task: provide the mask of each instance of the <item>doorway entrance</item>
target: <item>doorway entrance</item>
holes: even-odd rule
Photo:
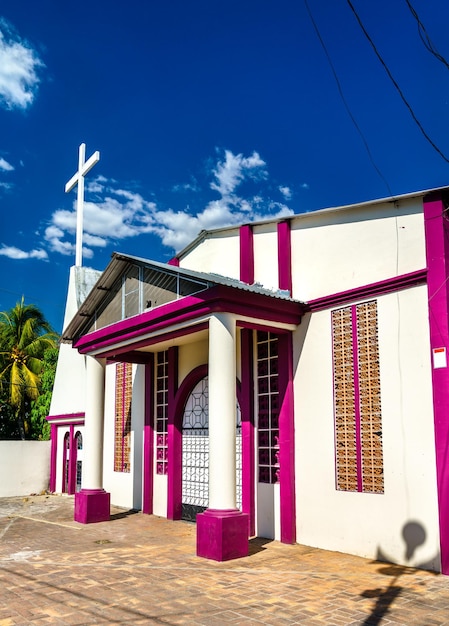
[[[198,382],[188,397],[184,410],[182,426],[182,519],[189,521],[196,521],[197,514],[203,512],[208,506],[209,484],[209,454],[208,377],[206,376]],[[240,407],[237,402],[236,421],[236,506],[241,510],[242,490],[242,460],[241,415]]]

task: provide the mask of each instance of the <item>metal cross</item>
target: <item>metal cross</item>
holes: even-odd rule
[[[86,144],[82,143],[79,147],[79,159],[78,170],[66,184],[65,188],[65,192],[68,193],[78,184],[77,195],[77,214],[76,237],[76,253],[75,266],[82,266],[82,249],[83,227],[84,192],[84,177],[100,159],[100,154],[98,150],[85,162],[85,154]]]

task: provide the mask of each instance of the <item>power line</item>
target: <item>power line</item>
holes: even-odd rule
[[[425,138],[439,155],[443,158],[445,162],[449,163],[449,159],[445,155],[433,141],[427,133],[418,119],[411,106],[405,97],[400,87],[392,75],[392,74],[379,52],[376,46],[366,30],[358,14],[351,1],[352,0],[346,0],[353,13],[362,31],[372,47],[376,55],[387,73],[388,76],[398,92],[402,100],[406,106],[416,124]]]
[[[337,85],[338,91],[346,110],[364,145],[371,163],[379,176],[384,183],[388,191],[389,195],[393,197],[393,193],[388,182],[375,162],[367,141],[351,110],[347,101],[344,95],[343,90],[334,65],[331,58],[311,11],[308,0],[304,0],[305,6],[317,36],[319,40],[327,59]]]
[[[436,49],[427,31],[416,10],[413,6],[410,0],[405,0],[406,3],[410,11],[415,19],[417,23],[418,28],[418,32],[422,42],[427,50],[444,65],[449,69],[449,64],[446,60]]]

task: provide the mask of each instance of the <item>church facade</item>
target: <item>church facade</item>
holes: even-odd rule
[[[108,519],[110,503],[171,519],[197,520],[197,555],[221,561],[247,555],[249,537],[259,536],[449,573],[449,378],[447,355],[449,336],[449,240],[447,213],[449,189],[440,189],[355,205],[322,210],[286,218],[205,231],[168,264],[116,253],[103,273],[77,266],[71,270],[63,336],[49,421],[52,429],[51,490],[75,494],[75,519],[83,524]]]

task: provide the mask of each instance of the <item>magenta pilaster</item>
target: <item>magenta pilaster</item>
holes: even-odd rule
[[[279,289],[285,290],[292,294],[292,279],[291,256],[291,225],[290,221],[284,221],[277,224],[278,251],[278,281]]]
[[[69,455],[68,478],[68,488],[67,493],[72,496],[75,492],[76,472],[76,443],[74,437],[74,425],[70,423],[69,430]]]
[[[240,403],[242,422],[242,512],[249,516],[249,536],[255,536],[255,443],[254,414],[254,366],[253,343],[253,331],[244,327],[241,331],[241,386]]]
[[[449,351],[449,224],[447,217],[447,204],[438,191],[424,198],[424,212],[426,243],[430,339],[432,349],[444,348]],[[448,459],[449,439],[449,367],[432,368],[435,439],[440,539],[441,563],[442,573],[449,574],[449,466]]]
[[[294,399],[293,390],[293,342],[291,333],[279,334],[279,400],[280,404],[279,425],[280,504],[280,522],[281,542],[291,544],[296,542],[295,469]]]
[[[50,468],[50,473],[49,486],[50,492],[56,492],[56,483],[57,461],[57,435],[58,433],[56,424],[51,424],[51,445]]]
[[[168,351],[168,446],[167,456],[168,458],[167,477],[167,518],[173,520],[181,519],[182,513],[182,426],[176,421],[176,397],[178,389],[178,347],[171,347]]]
[[[154,438],[154,358],[152,354],[150,360],[145,366],[145,388],[144,411],[144,431],[143,454],[143,495],[142,512],[146,514],[152,514],[153,510],[153,494]]]
[[[254,284],[254,252],[253,233],[252,226],[248,224],[241,226],[239,230],[240,254],[240,280],[248,284]]]

